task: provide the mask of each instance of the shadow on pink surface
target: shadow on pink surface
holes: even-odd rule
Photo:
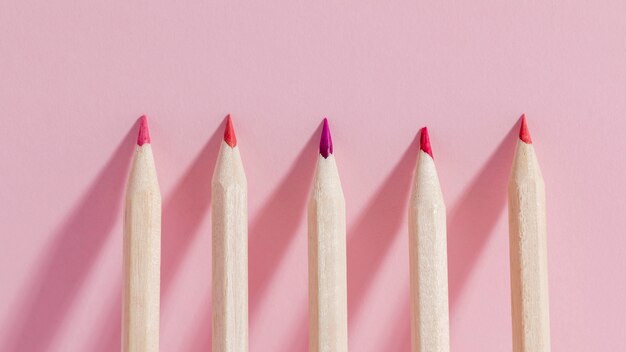
[[[447,237],[448,255],[450,315],[455,314],[455,306],[461,294],[468,277],[472,270],[476,261],[480,257],[483,247],[506,206],[507,192],[507,184],[517,139],[516,134],[518,128],[516,124],[507,134],[464,192],[460,199],[449,212]]]
[[[203,307],[199,311],[199,316],[197,320],[196,328],[190,335],[189,343],[183,351],[190,352],[203,352],[212,351],[212,299],[210,291],[205,299]]]
[[[411,338],[410,315],[410,297],[409,278],[407,278],[406,283],[405,294],[404,294],[399,308],[396,312],[395,322],[393,323],[394,329],[387,329],[388,335],[383,341],[382,347],[386,351],[403,352],[407,352],[411,351]]]
[[[257,310],[263,299],[266,289],[270,285],[278,267],[299,227],[305,220],[309,192],[312,182],[318,153],[319,137],[322,125],[320,124],[301,150],[285,178],[279,184],[251,225],[249,235],[249,286],[250,318],[251,324],[254,324]]]
[[[309,340],[308,307],[308,297],[305,297],[304,302],[304,309],[301,310],[300,315],[298,322],[294,327],[289,335],[288,341],[285,346],[281,351],[288,352],[304,352],[308,351]]]
[[[356,221],[350,228],[348,236],[347,255],[348,285],[348,302],[349,320],[353,320],[361,307],[365,296],[379,268],[396,236],[403,235],[408,232],[408,226],[404,220],[407,214],[407,205],[410,197],[413,172],[416,164],[419,143],[418,134],[407,148],[399,161]]]
[[[120,215],[126,178],[128,174],[137,128],[132,128],[124,137],[105,166],[66,220],[52,237],[52,241],[41,258],[36,269],[29,282],[22,290],[22,300],[15,304],[16,308],[10,321],[12,329],[6,332],[7,340],[1,342],[1,351],[39,352],[49,350],[50,346],[59,330],[63,325],[65,317],[70,310],[82,285],[88,277],[101,251],[110,235],[115,232],[113,227]]]
[[[120,274],[119,279],[119,284],[115,290],[113,291],[109,302],[113,302],[105,312],[105,317],[98,322],[98,326],[95,330],[94,337],[89,340],[90,345],[84,351],[97,352],[102,352],[121,351],[121,327],[122,293],[122,278]]]
[[[193,241],[198,235],[198,230],[204,218],[210,216],[211,190],[211,185],[214,169],[221,145],[226,121],[225,117],[221,124],[215,131],[172,192],[165,204],[163,225],[162,290],[161,294],[162,306],[175,303],[168,301],[167,296],[173,280]],[[201,322],[198,327],[203,332],[201,340],[193,339],[193,345],[184,351],[211,351],[211,299],[209,290],[208,308],[199,309],[199,318]],[[211,261],[208,256],[206,265],[210,267]],[[162,330],[162,335],[167,332]],[[207,232],[205,236],[211,236]]]
[[[172,282],[182,263],[193,241],[198,234],[198,230],[204,218],[210,216],[211,188],[211,182],[216,161],[222,142],[226,118],[214,132],[170,194],[164,203],[163,210],[161,284],[161,305],[168,304],[167,298]],[[210,257],[207,257],[207,267],[211,264]],[[208,232],[205,236],[211,236]]]

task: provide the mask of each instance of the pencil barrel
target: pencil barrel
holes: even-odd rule
[[[213,352],[244,352],[248,350],[248,250],[247,222],[238,218],[247,219],[247,208],[245,191],[238,186],[221,187],[214,187],[213,199],[215,205],[212,210],[212,249],[213,253],[212,260],[213,283],[212,290],[213,311],[212,338]]]
[[[409,209],[409,249],[410,271],[411,334],[412,352],[446,352],[450,351],[449,330],[448,284],[446,221],[446,210],[434,163],[432,157],[425,152],[420,151]]]
[[[158,185],[150,146],[147,144],[138,148],[133,163],[127,191],[124,224],[123,253],[123,266],[124,270],[122,316],[122,352],[159,352],[160,270],[161,244],[161,198]]]
[[[212,352],[247,352],[249,347],[248,334],[248,220],[247,197],[247,182],[238,148],[223,141],[212,180]]]
[[[545,186],[532,145],[519,141],[518,144],[508,191],[510,264],[513,352],[550,352],[549,300],[548,287],[547,240],[545,194]]]
[[[309,352],[343,352],[348,350],[347,305],[346,229],[345,216],[345,202],[335,164],[334,158],[331,154],[327,159],[320,156],[312,197],[309,203],[308,218],[309,287]]]

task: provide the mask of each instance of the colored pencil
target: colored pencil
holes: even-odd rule
[[[546,225],[545,187],[528,128],[525,116],[522,114],[520,131],[508,189],[511,292],[513,339],[513,352],[543,352],[550,351],[550,331],[549,322]]]
[[[417,161],[409,210],[409,242],[410,276],[411,328],[412,352],[449,352],[449,318],[448,295],[447,254],[446,223],[446,209],[435,165],[427,127],[421,130],[420,141],[420,148]]]
[[[333,151],[333,146],[327,119],[324,119],[313,189],[308,211],[309,295],[309,352],[342,352],[348,350],[347,327],[347,305],[346,232],[345,202]]]
[[[247,202],[247,182],[231,118],[229,114],[212,181],[212,306],[213,310],[212,335],[212,352],[248,352],[248,225]]]
[[[161,231],[161,198],[150,141],[150,137],[146,117],[142,116],[140,120],[140,128],[130,174],[127,187],[124,223],[124,242],[123,260],[124,276],[122,326],[122,351],[129,352],[155,352],[159,350],[160,271]]]

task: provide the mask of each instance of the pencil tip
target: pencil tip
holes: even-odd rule
[[[138,136],[137,141],[137,145],[142,147],[145,143],[150,144],[151,140],[147,121],[147,117],[146,115],[142,115],[139,120],[139,124],[140,124]]]
[[[330,154],[333,154],[333,146],[328,120],[327,118],[324,118],[319,150],[320,154],[326,159]]]
[[[427,127],[423,127],[421,130],[420,137],[420,149],[429,155],[434,159],[433,155]]]
[[[233,126],[232,119],[229,113],[226,118],[226,125],[224,133],[224,141],[232,148],[233,148],[237,145],[237,141]]]
[[[521,125],[519,135],[519,139],[526,143],[527,144],[532,144],[532,141],[528,127],[525,114],[522,114],[520,120],[521,118]]]

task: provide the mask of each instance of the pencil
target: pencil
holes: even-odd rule
[[[545,190],[544,183],[532,143],[525,116],[522,114],[520,131],[508,189],[511,292],[513,339],[513,352],[543,352],[550,351],[547,260],[546,225]]]
[[[247,203],[247,182],[231,118],[229,114],[212,181],[212,308],[212,352],[248,352],[248,226]]]
[[[421,131],[420,138],[420,148],[414,177],[412,193],[409,209],[409,241],[410,275],[411,327],[412,351],[417,352],[449,352],[449,324],[447,256],[446,221],[446,209],[433,157],[428,131],[425,126]]]
[[[146,116],[142,116],[140,120],[140,128],[130,174],[127,187],[124,223],[124,245],[123,258],[124,278],[122,324],[122,350],[126,352],[155,352],[159,350],[160,271],[161,229],[161,197],[150,142],[150,137]]]
[[[343,352],[348,350],[347,327],[346,236],[345,201],[333,152],[333,147],[327,118],[324,119],[313,189],[308,211],[309,293],[309,352]]]

